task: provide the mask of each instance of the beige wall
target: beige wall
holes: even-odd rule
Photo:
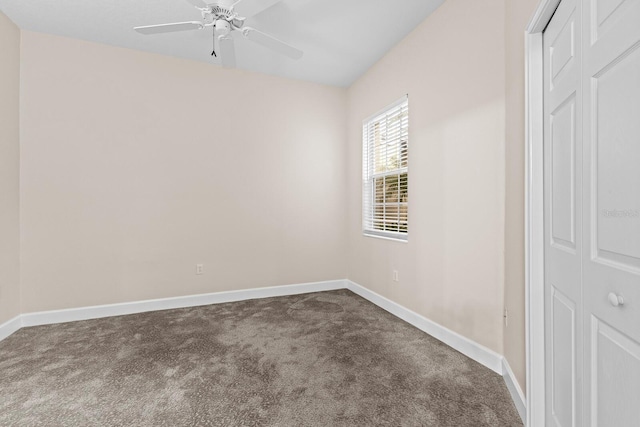
[[[505,329],[504,354],[524,391],[525,388],[526,370],[525,345],[525,309],[524,224],[525,128],[525,84],[524,31],[539,1],[535,0],[507,0],[505,19],[506,63],[506,149],[505,153],[506,165],[505,258],[505,305],[509,311],[509,322]]]
[[[349,197],[349,278],[370,289],[499,353],[503,352],[504,199],[505,81],[504,0],[448,0],[349,89],[348,183]],[[405,94],[409,93],[410,117],[410,229],[409,242],[405,244],[361,236],[361,121]],[[392,281],[392,269],[399,270],[399,284]]]
[[[4,14],[0,12],[0,172],[0,324],[20,314],[19,266],[19,103],[20,71],[20,31]]]
[[[343,278],[346,274],[345,170],[346,90],[210,66],[189,61],[24,31],[22,38],[22,166],[21,170],[22,266],[22,310],[26,312]],[[204,263],[205,275],[195,276],[195,263]]]
[[[197,63],[23,31],[22,62],[22,272],[23,312],[347,277],[500,353],[504,353],[524,390],[525,383],[524,280],[524,28],[539,0],[449,0],[347,91],[233,70],[227,71]],[[411,180],[410,241],[406,244],[361,237],[361,120],[407,92],[410,96]],[[3,125],[0,190],[10,203],[2,205],[0,231],[10,237],[0,242],[0,322],[17,314],[18,113],[17,98],[19,32],[0,14],[0,42],[14,60],[0,63],[0,87],[12,95],[1,99]],[[203,277],[193,274],[196,262],[206,265]],[[502,327],[503,306],[509,309],[509,327]],[[393,268],[400,272],[400,283],[391,281]]]

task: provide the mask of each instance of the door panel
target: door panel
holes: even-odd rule
[[[556,426],[574,426],[577,393],[575,389],[577,368],[575,363],[576,359],[576,308],[574,303],[568,298],[552,287],[551,330],[553,334],[551,352],[551,368],[552,394],[551,399],[552,405],[551,410]]]
[[[640,405],[638,401],[640,394],[640,344],[619,332],[596,317],[592,315],[591,334],[592,349],[591,370],[591,392],[593,404],[591,408],[592,425],[605,426],[631,426],[633,422],[640,420]]]
[[[640,144],[636,138],[640,133],[640,120],[638,116],[640,109],[640,50],[636,44],[633,49],[617,59],[592,79],[592,101],[595,105],[593,118],[596,128],[593,134],[594,151],[596,156],[593,176],[596,181],[594,198],[597,202],[598,215],[594,215],[594,224],[596,228],[596,257],[608,259],[623,264],[632,269],[640,270],[640,239],[627,238],[630,236],[640,236]]]
[[[626,0],[598,0],[596,3],[596,16],[597,28],[600,29],[604,25],[607,20],[612,17],[616,11]]]
[[[625,16],[628,12],[628,9],[632,9],[637,0],[592,0],[590,3],[591,13],[593,13],[592,20],[585,24],[591,31],[591,41],[593,45],[600,38],[606,35],[608,31],[619,29],[625,25],[629,24]]]
[[[580,51],[581,39],[580,2],[576,0],[563,0],[543,35],[545,79],[544,105],[545,121],[545,141],[544,145],[545,169],[545,344],[548,351],[546,357],[546,425],[568,427],[581,425],[581,385],[579,373],[582,369],[582,360],[580,352],[582,336],[581,317],[581,267],[582,253],[581,218],[579,212],[582,202],[582,161],[581,136],[582,128]]]
[[[551,152],[551,224],[551,244],[556,247],[563,248],[575,253],[575,164],[575,147],[576,115],[575,92],[552,113],[550,118],[551,134],[550,148]]]
[[[551,89],[558,85],[563,76],[563,72],[571,65],[575,57],[575,11],[572,11],[570,15],[561,28],[550,45]]]
[[[583,323],[588,326],[585,331],[585,397],[585,426],[637,426],[640,416],[640,166],[640,0],[585,0],[583,20],[584,32],[592,37],[583,44],[584,121],[583,136],[584,155],[583,224]]]

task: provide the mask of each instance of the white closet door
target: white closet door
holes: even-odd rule
[[[581,80],[581,0],[563,0],[543,35],[545,78],[544,86],[545,134],[544,141],[545,165],[545,293],[546,399],[546,425],[568,427],[581,425],[582,315],[581,302],[582,223],[580,211],[582,203],[582,103]]]
[[[583,205],[584,231],[583,272],[585,351],[585,426],[620,427],[640,425],[640,0],[585,0],[583,53],[584,121],[584,172]]]

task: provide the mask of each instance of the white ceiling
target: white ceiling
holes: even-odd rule
[[[445,0],[283,0],[246,20],[247,24],[272,35],[304,51],[304,57],[297,61],[282,56],[242,38],[236,38],[237,67],[262,73],[344,87],[351,84],[440,5]],[[135,32],[132,27],[182,21],[201,20],[200,12],[185,0],[0,0],[0,9],[22,29],[76,38],[101,43],[217,64],[217,60],[211,56],[212,44],[212,29],[145,36]],[[269,3],[273,0],[259,0]]]

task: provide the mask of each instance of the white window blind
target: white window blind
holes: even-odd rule
[[[405,97],[363,122],[363,231],[365,235],[369,235],[403,240],[407,240],[408,232],[408,125],[409,118],[408,103],[408,96]]]

